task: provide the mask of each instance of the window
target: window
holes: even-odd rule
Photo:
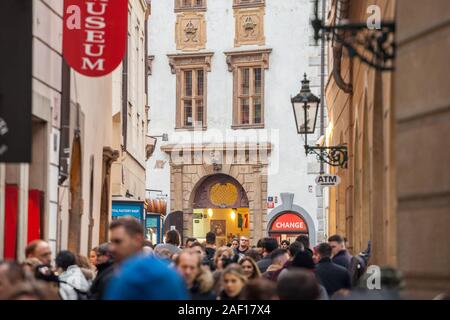
[[[204,69],[193,69],[191,70],[184,70],[182,78],[183,87],[181,101],[182,106],[181,109],[183,122],[182,126],[187,128],[192,127],[203,127],[203,123],[205,122],[204,115],[204,76]]]
[[[268,68],[268,59],[271,49],[248,51],[232,52],[226,52],[229,71],[233,72],[234,83],[233,102],[233,128],[262,128],[264,125],[264,70]]]
[[[262,99],[263,71],[261,66],[251,67],[240,67],[239,70],[238,102],[238,125],[259,125],[263,124],[262,119]]]
[[[206,11],[206,0],[175,0],[175,12],[188,11]]]
[[[177,101],[176,124],[176,129],[187,129],[206,128],[206,97],[207,87],[206,72],[210,71],[210,64],[212,53],[203,53],[201,54],[193,54],[169,55],[169,61],[173,73],[177,75]]]
[[[265,4],[265,0],[233,0],[233,8],[252,7],[260,6],[264,6]]]

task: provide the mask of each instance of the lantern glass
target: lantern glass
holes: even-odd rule
[[[297,131],[300,134],[314,134],[316,125],[318,110],[318,102],[311,102],[307,103],[303,102],[292,102],[293,106],[295,119],[296,123]]]
[[[316,125],[318,110],[318,102],[310,102],[304,105],[306,109],[306,118],[304,123],[303,121],[303,131],[308,134],[314,134]]]
[[[317,120],[318,110],[320,99],[311,92],[309,85],[310,82],[307,78],[307,76],[305,72],[300,92],[296,96],[290,99],[292,104],[296,123],[297,131],[300,134],[305,134],[305,140],[307,134],[314,134]]]

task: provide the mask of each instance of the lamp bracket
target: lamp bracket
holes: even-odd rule
[[[305,144],[305,149],[306,155],[313,154],[317,156],[317,159],[335,167],[347,168],[348,160],[348,150],[347,146],[339,145],[340,146],[318,147],[312,147]]]
[[[395,68],[394,63],[396,54],[395,35],[396,25],[394,21],[382,21],[377,27],[370,28],[367,23],[349,23],[345,22],[338,25],[325,25],[321,19],[319,19],[317,9],[317,0],[316,1],[315,18],[311,21],[314,31],[314,38],[316,42],[324,36],[328,40],[332,39],[338,43],[342,44],[348,51],[350,58],[357,57],[364,63],[380,71],[393,71]]]

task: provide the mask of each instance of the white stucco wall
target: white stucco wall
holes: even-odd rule
[[[214,52],[211,69],[207,76],[207,131],[203,132],[206,136],[212,135],[216,130],[224,136],[223,142],[233,141],[232,134],[242,137],[254,134],[254,130],[235,130],[231,132],[233,87],[232,73],[227,69],[225,51],[271,48],[269,69],[265,71],[265,129],[256,130],[258,134],[267,134],[267,138],[260,139],[259,142],[271,142],[273,146],[268,182],[268,196],[279,196],[283,192],[295,193],[294,203],[305,209],[311,216],[317,229],[316,209],[317,209],[314,175],[307,175],[307,163],[314,160],[305,158],[303,138],[297,135],[290,97],[298,93],[304,72],[310,74],[309,63],[309,39],[311,35],[308,27],[312,3],[308,0],[267,0],[265,11],[265,30],[266,42],[265,46],[245,46],[234,49],[234,31],[235,25],[231,0],[208,1],[206,14],[207,40],[206,48],[202,52]],[[152,75],[149,77],[150,135],[169,134],[169,142],[162,142],[159,138],[155,152],[147,163],[147,188],[162,190],[164,194],[170,194],[170,168],[168,156],[159,150],[162,145],[180,142],[192,133],[175,131],[176,91],[176,75],[171,74],[167,54],[182,53],[176,50],[174,33],[176,18],[173,1],[152,1],[152,14],[149,20],[149,54],[155,56]],[[154,169],[156,160],[167,161],[163,169]],[[213,141],[210,136],[205,142]],[[308,186],[313,186],[311,193]]]

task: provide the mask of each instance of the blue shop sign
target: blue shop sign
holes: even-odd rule
[[[142,222],[144,213],[144,204],[143,202],[139,202],[117,201],[112,201],[112,218],[115,219],[119,217],[127,216],[131,216],[136,218],[140,221]]]

